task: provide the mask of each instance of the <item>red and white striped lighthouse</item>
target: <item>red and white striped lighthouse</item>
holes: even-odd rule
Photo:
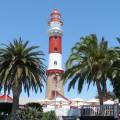
[[[54,9],[50,15],[50,21],[48,22],[49,28],[48,32],[49,38],[49,59],[47,73],[48,78],[47,81],[46,94],[46,98],[51,99],[57,94],[55,93],[58,93],[62,95],[64,94],[63,85],[63,83],[61,79],[61,74],[65,71],[62,68],[62,43],[63,29],[62,31],[63,22],[61,20],[61,16],[60,12],[56,9],[55,10]]]

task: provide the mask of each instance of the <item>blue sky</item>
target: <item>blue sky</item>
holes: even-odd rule
[[[8,43],[8,41],[12,41],[15,38],[19,38],[20,36],[25,40],[29,40],[31,45],[38,45],[40,46],[40,50],[44,51],[46,60],[45,63],[47,66],[48,56],[48,33],[47,35],[48,26],[47,22],[48,22],[50,12],[55,8],[57,8],[61,12],[64,23],[64,28],[63,26],[64,33],[63,40],[62,38],[63,50],[63,68],[70,53],[70,50],[76,42],[78,42],[81,36],[89,35],[89,34],[93,33],[97,34],[99,39],[103,36],[109,41],[109,46],[113,46],[117,45],[116,39],[119,35],[120,31],[120,1],[118,0],[0,0],[0,43]],[[85,99],[89,99],[94,97],[97,93],[96,88],[92,86],[91,85],[89,91],[88,92],[86,84],[81,94],[78,94],[77,89],[67,92],[67,85],[65,85],[65,96],[69,98],[81,97],[81,98]],[[31,93],[30,97],[39,98],[44,98],[45,94],[45,88],[44,86],[43,92],[36,95],[35,94],[35,93],[31,91]],[[22,96],[27,96],[23,91],[21,95]],[[107,88],[112,89],[112,88],[109,84]]]

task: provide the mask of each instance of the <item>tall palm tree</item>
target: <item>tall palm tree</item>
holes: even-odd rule
[[[120,101],[120,47],[118,46],[116,47],[114,47],[114,49],[118,55],[112,66],[112,68],[109,72],[109,78],[111,81],[113,86],[113,90],[116,97],[117,99],[118,97]],[[117,40],[120,46],[120,38],[117,38]]]
[[[66,63],[66,70],[64,76],[63,74],[63,78],[66,82],[69,78],[69,85],[68,89],[69,91],[72,87],[74,88],[76,83],[78,83],[78,91],[81,92],[83,85],[85,81],[88,83],[88,88],[91,83],[96,84],[99,98],[101,106],[103,103],[103,94],[102,96],[103,90],[107,92],[107,89],[104,87],[106,87],[107,73],[113,63],[113,61],[116,55],[115,55],[113,50],[108,49],[108,45],[104,38],[99,42],[98,41],[97,36],[94,34],[93,34],[88,36],[80,38],[80,42],[76,43],[74,47],[72,49],[71,54],[68,59]]]
[[[24,42],[21,38],[18,40],[14,40],[14,41],[9,43],[8,45],[4,44],[4,47],[0,49],[0,85],[4,88],[4,92],[5,91],[11,92],[9,91],[12,90],[13,96],[13,104],[11,113],[10,120],[14,120],[15,119],[16,111],[19,105],[19,97],[22,90],[22,86],[29,96],[29,90],[32,89],[36,92],[39,90],[42,91],[42,80],[45,79],[45,66],[43,63],[43,55],[44,55],[42,51],[36,51],[36,48],[38,48],[38,46],[34,46],[28,47],[28,41]]]

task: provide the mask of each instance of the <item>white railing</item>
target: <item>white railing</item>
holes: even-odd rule
[[[80,108],[73,108],[75,109],[71,108],[73,109],[63,108],[44,108],[43,111],[46,112],[51,111],[55,111],[57,116],[112,116],[116,117],[115,116],[117,117],[117,112],[119,115],[120,111],[119,109],[115,109],[118,107],[114,105],[101,105],[103,106],[97,105],[92,106],[94,105],[83,105],[85,106],[80,106]]]
[[[86,106],[83,106],[81,109],[81,115],[84,116],[114,116],[114,105],[104,105],[102,106],[98,105],[92,106],[94,105],[90,105]]]

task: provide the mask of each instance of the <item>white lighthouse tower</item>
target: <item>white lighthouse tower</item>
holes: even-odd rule
[[[47,78],[46,94],[46,98],[51,99],[57,94],[55,93],[58,93],[62,95],[64,95],[63,84],[62,80],[61,79],[61,74],[65,71],[62,68],[62,43],[63,29],[62,31],[63,22],[61,20],[61,16],[60,12],[56,9],[55,10],[54,9],[50,15],[50,21],[48,22],[49,28],[48,32],[49,38],[49,59],[47,72],[48,80]]]

